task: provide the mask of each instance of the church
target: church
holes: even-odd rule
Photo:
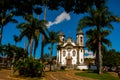
[[[71,66],[75,66],[76,64],[76,66],[84,64],[84,35],[82,31],[83,30],[78,30],[76,34],[76,39],[74,42],[71,37],[69,37],[66,39],[65,40],[65,36],[63,32],[60,32],[59,35],[59,41],[57,47],[57,64],[61,65],[62,66],[68,66],[66,67]]]

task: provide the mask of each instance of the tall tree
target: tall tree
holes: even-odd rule
[[[3,10],[2,11],[0,14],[0,46],[1,44],[2,38],[4,27],[10,22],[17,23],[17,21],[11,17],[15,16],[11,13],[7,13],[7,11]]]
[[[120,52],[115,51],[115,49],[109,49],[111,50],[106,50],[103,55],[103,64],[104,66],[108,66],[111,67],[116,66],[116,67],[120,65],[120,59],[119,61],[120,56]]]
[[[50,51],[50,72],[51,70],[51,66],[52,60],[53,48],[54,44],[58,42],[59,40],[58,32],[51,31],[50,33],[49,31],[49,43],[51,44]]]
[[[23,18],[26,18],[24,19],[28,21],[27,22],[19,24],[17,27],[17,28],[21,30],[20,39],[21,39],[25,36],[28,38],[30,46],[30,56],[32,56],[32,55],[33,41],[37,41],[39,38],[40,33],[42,33],[42,34],[46,36],[44,37],[47,37],[46,32],[46,27],[45,29],[46,25],[45,23],[48,23],[46,21],[42,20],[39,21],[39,20],[35,18],[31,15],[27,15]]]
[[[104,3],[105,0],[89,0],[91,1],[85,0],[1,0],[0,3],[0,13],[3,9],[6,10],[12,10],[12,12],[13,12],[17,15],[18,15],[33,14],[31,13],[36,12],[34,13],[39,12],[37,13],[41,12],[42,8],[42,6],[46,4],[45,2],[47,2],[47,5],[46,6],[51,10],[57,10],[61,7],[62,7],[64,8],[66,12],[73,12],[78,14],[81,13],[87,12],[87,8],[93,6],[94,4],[99,7],[100,7],[101,2],[102,3]]]
[[[48,41],[43,34],[42,36],[41,34],[42,38],[41,51],[41,58],[43,63],[44,59],[44,47],[47,42],[48,44],[47,40]],[[46,16],[47,4],[48,0],[44,0],[44,20],[46,20]],[[47,24],[46,23],[46,25],[47,25]]]
[[[86,46],[88,49],[93,51],[93,53],[99,52],[97,51],[98,49],[98,45],[97,47],[98,41],[98,33],[96,29],[91,29],[87,31],[86,32],[86,38],[87,36]],[[112,32],[108,30],[103,30],[100,32],[101,36],[101,41],[102,47],[106,45],[109,47],[113,45],[111,43],[108,39],[105,38]]]
[[[92,30],[94,29],[90,29],[89,31],[86,31],[86,35],[88,39],[87,39],[86,43],[86,47],[90,50],[92,50],[94,54],[96,54],[98,53],[98,39],[99,39],[97,30],[96,29]],[[108,39],[105,38],[110,34],[110,31],[108,30],[103,30],[100,32],[101,36],[101,41],[102,53],[103,51],[103,50],[107,44],[108,47],[113,45],[111,43]],[[95,60],[96,65],[99,65],[98,64],[98,60],[97,60],[99,56],[97,55],[96,56],[96,60],[95,58],[96,62]],[[97,70],[98,68],[98,66],[97,66]]]
[[[101,74],[102,72],[102,62],[101,47],[101,33],[100,33],[102,29],[106,28],[106,29],[110,28],[108,29],[112,29],[113,27],[111,23],[111,22],[115,21],[119,21],[119,18],[116,16],[112,15],[112,13],[108,11],[108,8],[103,5],[104,6],[102,6],[99,8],[95,7],[91,8],[89,8],[89,15],[82,18],[79,22],[79,27],[77,28],[87,28],[85,27],[95,28],[97,31],[98,39],[97,43],[98,41],[97,47],[98,45],[98,53],[95,55],[98,55],[98,59],[99,63],[98,67],[99,69],[98,73]]]

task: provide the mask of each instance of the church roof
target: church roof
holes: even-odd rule
[[[64,47],[68,45],[75,46],[77,45],[72,41],[73,40],[69,37],[67,41],[63,44],[63,48]]]
[[[64,36],[64,34],[62,31],[60,32],[59,33],[60,36]]]
[[[77,29],[77,34],[83,34],[82,30],[80,28],[78,31]]]

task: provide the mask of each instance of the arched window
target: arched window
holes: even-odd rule
[[[81,51],[82,53],[82,48]]]
[[[76,51],[74,49],[73,53],[73,57],[77,56],[76,55]]]
[[[63,51],[63,57],[67,56],[66,55],[66,51]]]
[[[81,41],[82,44],[82,39],[84,38],[80,37]]]

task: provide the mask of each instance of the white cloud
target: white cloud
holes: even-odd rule
[[[65,20],[70,20],[71,17],[70,17],[69,13],[63,12],[61,14],[57,16],[54,22],[49,21],[47,25],[48,27],[48,28],[53,25],[58,24]]]

